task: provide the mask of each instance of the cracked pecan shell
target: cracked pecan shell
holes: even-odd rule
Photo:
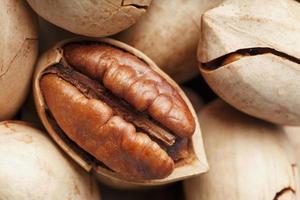
[[[299,71],[300,67],[300,3],[293,0],[255,0],[251,1],[245,0],[228,0],[219,6],[206,12],[203,16],[202,21],[202,28],[201,41],[199,46],[198,59],[202,64],[200,68],[202,74],[210,86],[220,97],[233,106],[242,111],[253,116],[278,124],[289,125],[300,125],[300,96],[299,91],[300,75]],[[265,10],[273,10],[271,15]]]
[[[98,37],[110,35],[117,33],[127,28],[137,22],[140,17],[146,12],[151,0],[113,0],[115,1],[107,0],[83,0],[79,1],[75,0],[42,0],[44,1],[36,0],[27,0],[31,7],[42,17],[48,21],[56,25],[73,33],[93,37]]]
[[[198,171],[206,170],[205,164],[197,162],[199,156],[203,156],[202,141],[197,139],[199,147],[195,147],[194,135],[199,135],[199,129],[192,106],[180,88],[145,56],[131,47],[117,41],[109,39],[103,39],[91,41],[80,39],[66,41],[43,56],[39,63],[35,79],[35,98],[39,116],[49,132],[65,150],[87,170],[101,168],[106,170],[122,179],[140,182],[147,180],[160,180],[169,179],[174,180],[178,177],[182,178]],[[191,166],[196,167],[188,171],[183,171]],[[178,169],[183,170],[181,174],[177,174]]]

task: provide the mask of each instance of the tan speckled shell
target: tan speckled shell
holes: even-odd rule
[[[0,47],[1,51],[0,60],[0,120],[9,119],[15,115],[24,101],[27,95],[30,86],[30,82],[38,52],[37,29],[37,22],[36,17],[25,1],[19,0],[0,0],[0,14],[1,12],[0,21]]]
[[[295,152],[296,160],[298,166],[300,165],[300,128],[298,125],[297,127],[293,126],[285,126],[284,129],[287,135],[289,140],[292,145]],[[300,180],[300,171],[299,166],[298,168],[298,176]],[[300,190],[300,183],[299,185],[299,192]]]
[[[27,0],[31,6],[40,16],[54,24],[71,32],[82,35],[94,37],[100,37],[114,34],[123,30],[135,23],[141,15],[145,13],[147,8],[152,0],[82,0]]]
[[[118,39],[140,50],[150,57],[159,67],[173,78],[176,82],[184,82],[196,76],[198,64],[196,55],[200,30],[201,32],[200,21],[201,15],[207,10],[219,4],[223,0],[189,0],[185,1],[181,0],[153,0],[147,13],[143,16],[141,18],[137,24],[117,35],[117,39]]]
[[[267,47],[287,54],[296,58],[300,59],[300,3],[293,0],[228,0],[218,7],[212,9],[204,14],[202,20],[202,41],[199,46],[199,53],[198,57],[200,62],[204,63],[233,52],[240,49],[259,47]],[[300,125],[300,64],[270,53],[246,57],[213,70],[207,70],[200,67],[201,72],[204,77],[210,86],[220,97],[233,106],[242,111],[253,116],[275,123],[286,125]]]
[[[210,171],[206,174],[185,181],[184,186],[187,200],[255,200],[296,200],[300,197],[298,189],[299,181],[297,174],[298,170],[291,146],[282,128],[280,127],[246,115],[238,111],[221,101],[217,100],[203,109],[199,116],[199,119],[205,143],[205,147],[210,165]]]
[[[149,58],[139,51],[119,41],[107,38],[97,39],[90,39],[76,38],[74,39],[66,40],[59,43],[51,49],[46,52],[39,60],[35,74],[34,83],[34,95],[36,107],[40,118],[48,132],[64,151],[68,154],[81,166],[88,171],[94,171],[98,178],[105,183],[120,188],[136,188],[146,186],[154,186],[161,185],[180,180],[206,172],[208,170],[208,166],[203,146],[202,138],[200,129],[195,112],[191,104],[179,86],[157,67],[154,62],[149,59]],[[106,168],[100,166],[96,166],[92,163],[88,162],[62,140],[50,124],[45,112],[45,103],[40,89],[39,82],[42,72],[48,67],[60,61],[62,57],[62,46],[67,43],[77,41],[84,41],[82,40],[97,41],[107,43],[127,51],[133,54],[146,62],[151,68],[157,72],[176,88],[179,93],[187,104],[192,113],[195,118],[196,128],[193,136],[191,140],[192,146],[190,159],[188,158],[178,163],[171,175],[163,179],[140,181],[127,180],[123,177]]]
[[[5,121],[0,123],[0,187],[0,199],[11,200],[56,200],[60,199],[81,200],[100,200],[100,198],[97,184],[93,177],[79,167],[72,161],[67,159],[51,140],[44,133],[21,121]]]

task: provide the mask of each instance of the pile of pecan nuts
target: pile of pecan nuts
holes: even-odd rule
[[[300,2],[295,0],[70,0],[2,0],[0,4],[0,48],[0,199],[11,200],[68,199],[73,200],[128,199],[245,200],[261,199],[266,200],[296,200],[300,198],[300,179],[298,165],[300,161]]]

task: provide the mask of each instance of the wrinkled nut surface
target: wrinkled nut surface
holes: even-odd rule
[[[151,2],[151,0],[101,0],[94,1],[94,0],[53,0],[27,0],[31,7],[42,17],[48,21],[62,28],[74,33],[87,36],[96,37],[111,35],[119,32],[127,28],[132,25],[146,12],[147,8]]]
[[[189,80],[197,75],[197,46],[199,38],[199,33],[201,29],[200,24],[201,15],[207,10],[212,8],[219,4],[223,0],[190,0],[186,1],[178,0],[165,1],[157,0],[153,0],[146,14],[142,16],[136,24],[117,35],[116,38],[140,50],[152,59],[154,60],[157,65],[177,82],[183,82]]]
[[[176,162],[186,158],[190,155],[190,139],[195,131],[195,119],[186,103],[178,92],[165,78],[148,66],[145,62],[134,55],[111,45],[99,42],[88,42],[72,42],[62,46],[63,57],[59,63],[50,66],[43,71],[40,80],[40,88],[50,116],[68,137],[84,150],[111,169],[125,177],[140,179],[160,179],[170,175]]]
[[[205,147],[210,165],[210,169],[208,173],[184,181],[184,188],[187,200],[221,200],[225,199],[236,200],[252,200],[256,199],[265,200],[294,200],[299,199],[299,192],[298,188],[299,182],[298,175],[298,170],[291,146],[282,128],[278,126],[253,118],[238,111],[221,101],[217,100],[204,108],[199,115],[199,119],[204,140]]]
[[[202,27],[201,42],[199,44],[198,59],[202,64],[200,68],[202,74],[208,83],[215,92],[228,103],[240,110],[253,116],[275,123],[290,125],[300,125],[300,95],[299,91],[300,83],[300,75],[299,71],[300,67],[300,4],[293,0],[255,0],[251,1],[245,0],[229,0],[217,7],[206,12],[202,19]],[[271,15],[265,10],[273,10]]]
[[[52,142],[44,133],[26,123],[19,121],[2,121],[0,125],[0,198],[7,200],[48,200],[59,199],[82,200],[101,200],[97,183],[93,177],[78,166],[72,161],[66,158],[62,152]]]
[[[30,87],[30,82],[38,52],[37,27],[37,21],[36,17],[26,2],[18,0],[4,0],[0,2],[0,10],[1,14],[0,21],[0,47],[1,51],[0,60],[0,121],[12,118],[17,112],[24,102]]]

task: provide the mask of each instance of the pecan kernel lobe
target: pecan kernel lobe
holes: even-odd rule
[[[86,75],[102,82],[104,86],[110,90],[114,94],[130,103],[134,108],[140,111],[147,111],[149,115],[172,131],[177,135],[181,137],[190,137],[194,133],[195,127],[195,121],[188,107],[177,91],[162,77],[145,63],[137,57],[131,54],[110,46],[102,44],[90,44],[72,43],[64,46],[64,56],[67,62],[77,70]],[[161,104],[169,105],[167,110],[165,109],[161,110]],[[141,92],[146,95],[141,95]],[[117,75],[121,73],[124,75]]]
[[[174,170],[174,163],[164,150],[163,150],[144,133],[137,133],[133,125],[123,120],[121,117],[114,115],[113,110],[106,104],[100,100],[90,99],[83,95],[75,86],[59,77],[55,74],[46,74],[41,78],[40,85],[46,103],[51,113],[59,126],[71,140],[75,141],[78,145],[113,170],[123,175],[143,179],[150,179],[163,178],[169,175]]]

